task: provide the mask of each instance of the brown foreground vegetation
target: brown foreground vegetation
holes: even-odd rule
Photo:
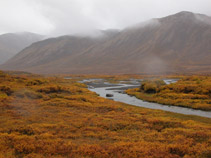
[[[42,158],[46,157],[55,158],[68,157],[83,158],[139,158],[143,157],[152,158],[173,158],[186,157],[184,158],[196,157],[207,158],[211,156],[211,119],[194,116],[190,116],[136,107],[105,99],[98,96],[94,93],[89,91],[84,84],[80,84],[73,80],[66,80],[53,77],[47,78],[27,75],[17,76],[10,75],[0,72],[0,158]]]
[[[143,82],[140,88],[132,89],[127,90],[126,93],[130,95],[136,96],[137,98],[152,102],[155,102],[168,105],[172,105],[185,107],[202,110],[211,111],[211,77],[205,76],[207,77],[201,76],[193,76],[191,77],[185,77],[177,82],[172,84],[166,85],[163,81],[159,80],[148,80]]]

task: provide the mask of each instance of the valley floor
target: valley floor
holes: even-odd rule
[[[211,119],[207,118],[177,114],[158,110],[152,110],[128,105],[103,98],[92,92],[87,89],[86,85],[79,83],[74,79],[65,79],[54,77],[44,77],[32,75],[10,75],[0,72],[0,158],[23,158],[42,158],[46,157],[57,158],[65,157],[108,158],[123,158],[158,157],[162,158],[197,157],[208,158],[211,154]]]

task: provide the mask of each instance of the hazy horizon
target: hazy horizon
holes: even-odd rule
[[[9,0],[6,1],[0,0],[0,15],[1,19],[0,24],[1,25],[0,34],[19,32],[31,32],[49,36],[59,36],[69,34],[88,34],[92,33],[96,30],[117,29],[123,29],[129,26],[155,18],[160,18],[183,11],[188,11],[207,15],[211,17],[211,12],[210,8],[211,4],[210,0],[164,0],[160,1],[150,0],[134,0],[130,1],[124,0],[85,0],[65,0],[61,1],[57,0],[47,0],[43,1],[39,0],[19,0],[15,1]]]

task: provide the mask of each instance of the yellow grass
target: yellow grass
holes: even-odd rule
[[[67,157],[86,158],[112,158],[110,157],[120,158],[161,157],[159,158],[196,157],[210,157],[211,153],[211,119],[193,116],[189,116],[131,106],[102,98],[89,91],[84,84],[80,84],[73,80],[66,80],[52,77],[50,78],[36,76],[32,77],[28,75],[17,76],[7,75],[1,72],[0,75],[0,87],[2,87],[0,93],[0,158],[42,158],[46,157],[55,158]]]

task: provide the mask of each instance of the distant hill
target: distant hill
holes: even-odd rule
[[[10,58],[12,57],[19,52],[24,48],[35,42],[36,42],[42,39],[43,37],[43,36],[36,34],[27,32],[24,32],[20,33],[8,33],[1,35],[0,36],[0,64],[4,63],[5,62]]]
[[[168,73],[211,73],[211,18],[205,15],[188,12],[182,12],[162,18],[155,19],[127,28],[119,32],[110,32],[105,35],[98,38],[67,36],[44,40],[33,44],[19,53],[3,65],[0,68],[8,70],[19,70],[40,73],[72,73],[76,74],[113,73]]]

